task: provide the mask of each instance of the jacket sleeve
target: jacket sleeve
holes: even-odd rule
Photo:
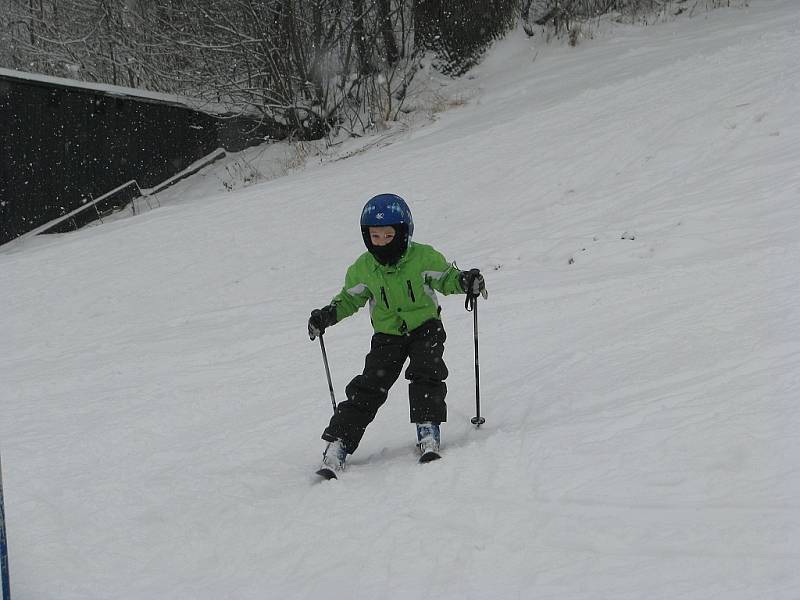
[[[359,269],[357,263],[351,266],[348,270],[345,279],[345,284],[341,291],[332,299],[331,304],[336,307],[337,322],[352,315],[365,305],[372,296],[371,292],[358,273]]]
[[[464,293],[460,283],[459,278],[461,272],[455,263],[450,264],[446,260],[443,255],[431,247],[426,262],[425,272],[424,275],[426,284],[435,290],[445,295]]]

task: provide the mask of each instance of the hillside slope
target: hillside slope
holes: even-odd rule
[[[793,0],[752,0],[748,9],[716,11],[700,18],[644,29],[621,29],[579,47],[534,51],[528,41],[512,35],[474,74],[475,100],[391,146],[229,194],[202,196],[135,217],[0,253],[0,433],[14,598],[19,599],[327,598],[792,599],[800,598],[800,480],[799,476],[800,294],[800,10]],[[477,432],[468,422],[474,413],[472,321],[459,297],[444,298],[450,418],[444,430],[445,460],[423,466],[415,464],[404,381],[399,381],[341,481],[317,484],[312,475],[331,408],[319,348],[305,336],[307,314],[337,293],[347,266],[363,249],[356,222],[365,199],[384,190],[404,195],[414,212],[417,241],[432,243],[463,268],[476,266],[485,271],[491,297],[480,305],[482,398],[487,424]],[[364,312],[325,334],[337,396],[363,363],[371,328]]]

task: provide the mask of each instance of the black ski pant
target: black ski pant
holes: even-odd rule
[[[444,379],[449,375],[443,357],[446,334],[440,319],[432,319],[405,335],[374,334],[371,341],[371,348],[366,358],[363,373],[353,378],[346,388],[347,399],[338,404],[337,408],[322,436],[325,441],[341,440],[349,453],[354,452],[358,446],[366,428],[374,419],[378,410],[386,401],[389,390],[398,378],[407,358],[410,362],[404,376],[409,382],[410,421],[414,423],[430,421],[440,423],[446,421],[447,411],[445,400],[447,389]]]

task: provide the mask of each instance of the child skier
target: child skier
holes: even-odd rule
[[[447,412],[445,403],[447,368],[442,358],[446,336],[441,320],[436,291],[446,295],[457,293],[485,294],[485,280],[478,270],[461,271],[430,246],[411,242],[414,228],[411,212],[403,198],[393,194],[381,194],[370,199],[363,208],[360,221],[363,239],[367,249],[347,270],[344,287],[328,306],[313,311],[307,324],[311,341],[323,334],[326,328],[355,313],[368,302],[374,332],[362,375],[355,376],[346,388],[346,400],[339,403],[322,437],[326,442],[321,472],[327,471],[330,476],[344,468],[347,455],[356,450],[367,427],[387,398],[388,391],[398,378],[406,359],[411,359],[404,375],[409,381],[410,420],[417,427],[417,445],[421,453],[421,463],[439,458],[440,424],[446,420]]]

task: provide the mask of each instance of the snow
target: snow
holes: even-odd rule
[[[12,587],[16,599],[197,598],[719,599],[800,599],[800,404],[800,279],[800,34],[800,8],[794,0],[750,0],[748,8],[722,10],[653,27],[609,26],[573,50],[512,34],[472,76],[454,84],[469,101],[381,147],[232,192],[218,192],[211,178],[171,189],[186,196],[142,215],[65,235],[37,238],[0,254],[0,429]],[[450,417],[443,429],[443,461],[416,465],[404,380],[397,383],[340,481],[314,482],[331,405],[318,345],[306,338],[306,318],[340,289],[346,267],[363,249],[356,222],[365,199],[384,190],[404,195],[415,213],[415,239],[432,244],[464,268],[478,266],[486,275],[490,298],[480,302],[481,400],[486,426],[474,429],[472,318],[459,297],[444,298]],[[364,311],[325,334],[337,396],[362,365],[371,327]]]
[[[10,78],[32,82],[64,87],[79,90],[88,90],[116,97],[127,97],[139,100],[153,101],[178,106],[204,110],[209,113],[226,114],[231,112],[229,108],[217,103],[211,103],[200,99],[174,94],[161,93],[152,91],[102,83],[91,82],[27,72],[13,69],[0,68],[0,77]],[[79,69],[76,65],[70,65],[69,72],[77,76]]]

